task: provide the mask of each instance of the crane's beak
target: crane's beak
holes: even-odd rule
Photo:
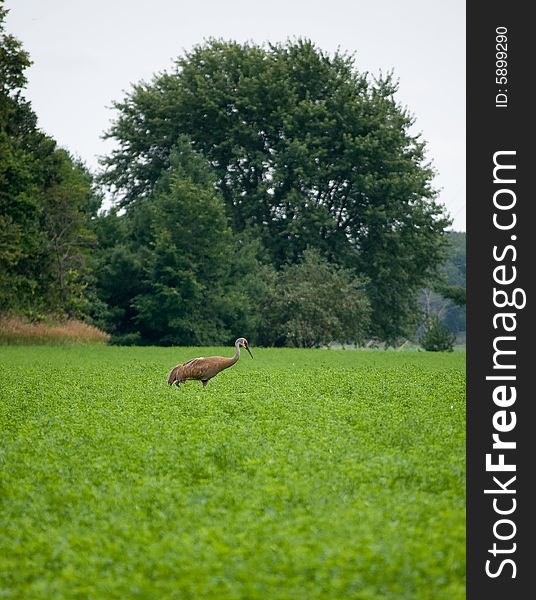
[[[246,349],[250,355],[253,360],[253,358],[252,354],[248,346],[246,346]]]

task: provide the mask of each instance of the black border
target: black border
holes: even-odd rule
[[[534,324],[532,282],[536,273],[535,231],[530,217],[536,196],[530,186],[536,167],[532,160],[535,153],[531,145],[535,128],[529,105],[532,101],[530,89],[533,72],[531,57],[536,54],[531,41],[536,38],[532,28],[528,2],[469,1],[467,5],[467,278],[468,289],[467,386],[467,596],[468,600],[523,599],[536,597],[536,562],[536,537],[532,512],[536,510],[536,439],[535,396],[531,380],[531,370],[536,373]],[[486,561],[493,557],[488,551],[494,543],[493,524],[501,517],[493,511],[493,496],[484,494],[484,490],[493,487],[493,473],[486,472],[485,456],[492,451],[493,415],[498,408],[492,401],[492,391],[498,382],[486,381],[486,376],[493,374],[493,339],[501,333],[493,329],[493,315],[501,310],[493,306],[493,270],[498,264],[493,257],[493,246],[503,247],[510,242],[512,233],[516,235],[516,259],[517,279],[512,287],[521,287],[527,292],[527,306],[517,311],[517,324],[515,350],[517,400],[511,409],[516,411],[517,425],[508,438],[517,442],[517,449],[508,451],[508,460],[516,462],[515,483],[517,507],[511,517],[518,529],[512,541],[517,544],[516,551],[508,556],[516,562],[516,577],[512,579],[513,568],[505,566],[500,576],[491,579],[485,572]],[[493,224],[493,195],[497,188],[493,181],[493,154],[501,150],[515,150],[516,178],[515,190],[517,223],[514,231],[498,231]],[[508,86],[498,85],[495,80],[496,28],[501,26],[508,28]],[[499,88],[507,88],[508,106],[497,109],[495,99]]]

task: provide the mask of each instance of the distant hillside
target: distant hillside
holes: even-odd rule
[[[466,288],[466,232],[456,232],[452,231],[447,233],[451,246],[450,255],[441,271],[447,278],[446,282],[450,285]]]
[[[447,260],[442,268],[441,273],[445,278],[445,282],[449,285],[466,288],[466,232],[448,232],[448,236],[451,243],[451,249]],[[458,334],[465,332],[466,328],[466,307],[455,306],[452,302],[446,300],[447,304],[443,316],[443,320],[448,327],[454,332]]]

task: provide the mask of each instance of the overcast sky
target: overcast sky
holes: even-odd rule
[[[98,169],[98,156],[108,153],[112,145],[100,139],[115,114],[110,108],[112,101],[122,99],[130,84],[172,67],[173,59],[208,36],[241,41],[274,42],[297,36],[310,38],[323,50],[333,51],[338,48],[356,53],[358,70],[376,74],[393,69],[400,82],[399,99],[416,117],[415,133],[420,132],[428,144],[428,154],[438,172],[434,185],[440,189],[440,199],[454,219],[454,230],[465,230],[465,2],[460,0],[274,0],[259,2],[244,0],[7,0],[7,31],[20,39],[35,63],[27,72],[29,81],[26,96],[31,100],[41,128],[94,169]]]

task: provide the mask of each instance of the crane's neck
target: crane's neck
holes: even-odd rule
[[[240,356],[240,344],[237,342],[235,342],[235,354],[232,359],[232,364],[236,363],[239,360]]]

